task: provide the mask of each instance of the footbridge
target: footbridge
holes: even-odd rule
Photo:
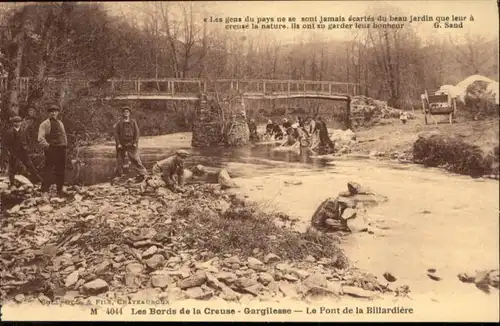
[[[246,99],[288,99],[301,98],[322,99],[344,101],[350,101],[350,96],[359,95],[361,87],[356,83],[325,81],[301,80],[248,79],[218,79],[214,80],[198,78],[130,79],[111,79],[99,82],[84,80],[73,80],[53,78],[48,78],[47,83],[51,86],[63,84],[70,88],[78,89],[78,94],[83,97],[98,98],[105,100],[169,100],[192,101],[198,100],[200,95],[204,93],[220,94],[222,98],[227,94],[236,93]],[[32,88],[33,80],[29,77],[17,79],[17,86],[22,96],[27,96]],[[0,92],[5,92],[7,88],[7,81],[5,77],[0,77]]]

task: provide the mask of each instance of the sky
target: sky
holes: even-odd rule
[[[322,16],[335,17],[341,15],[347,19],[350,15],[357,16],[364,16],[373,7],[388,6],[393,7],[396,11],[386,12],[385,16],[392,15],[405,17],[426,15],[435,18],[432,22],[403,23],[407,26],[413,26],[420,37],[424,41],[439,38],[447,38],[452,37],[458,44],[465,40],[465,34],[480,35],[488,39],[498,39],[498,8],[495,0],[473,0],[465,1],[443,0],[426,1],[422,0],[413,1],[397,0],[395,1],[222,1],[196,1],[191,3],[200,10],[204,9],[208,12],[213,13],[213,17],[240,17],[244,19],[248,16],[256,19],[260,17],[294,17],[298,20],[304,16]],[[140,19],[137,14],[138,10],[145,3],[123,2],[107,3],[110,13],[123,13],[128,16]],[[353,36],[353,29],[341,29],[321,30],[317,29],[313,31],[325,39],[350,40]],[[301,29],[297,30],[289,28],[285,30],[274,30],[265,32],[275,34],[282,42],[293,43],[311,30],[306,31]],[[464,22],[463,28],[434,28],[437,17],[447,17],[451,19],[452,15],[457,16],[466,16],[468,21]],[[250,36],[263,31],[249,29],[230,32],[240,35]],[[469,21],[471,14],[475,21]],[[220,23],[219,27],[224,27],[224,23]],[[202,16],[198,17],[202,24]],[[175,2],[171,2],[175,8]],[[399,15],[396,10],[401,11]]]

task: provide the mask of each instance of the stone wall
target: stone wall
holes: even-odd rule
[[[235,147],[246,146],[249,142],[250,134],[247,122],[245,106],[243,100],[237,97],[231,105],[230,110],[231,114],[229,126],[226,136],[228,146]]]
[[[206,148],[214,146],[219,146],[223,141],[223,132],[224,126],[221,109],[213,98],[207,98],[206,96],[202,96],[199,101],[197,101],[195,109],[195,117],[193,122],[192,135],[192,147],[199,148]]]
[[[223,146],[238,147],[248,145],[250,134],[246,119],[245,107],[242,99],[239,97],[229,101],[225,100],[219,104],[213,97],[202,95],[196,105],[192,134],[192,147],[204,148],[216,146]]]

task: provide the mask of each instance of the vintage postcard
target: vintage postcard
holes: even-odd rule
[[[308,1],[0,2],[0,287],[1,321],[499,321],[499,44],[498,3],[492,0],[436,1]]]

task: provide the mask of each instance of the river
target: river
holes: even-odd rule
[[[355,181],[389,198],[388,202],[368,210],[368,218],[375,225],[373,234],[361,233],[350,235],[341,244],[350,259],[357,267],[367,270],[379,277],[385,272],[390,272],[398,278],[395,284],[409,284],[413,298],[424,296],[431,301],[445,303],[464,299],[482,307],[497,307],[492,313],[498,315],[498,290],[488,295],[475,288],[474,285],[461,283],[456,274],[463,272],[499,268],[499,181],[451,174],[439,169],[425,168],[416,165],[347,157],[326,158],[302,157],[294,153],[272,151],[273,145],[261,145],[248,149],[218,149],[202,150],[190,149],[193,153],[186,165],[201,164],[226,168],[239,187],[236,191],[260,203],[263,208],[270,211],[282,211],[300,219],[299,230],[305,229],[318,205],[327,197],[335,197],[341,191],[345,191],[347,181]],[[83,153],[88,163],[83,172],[86,182],[91,183],[108,181],[114,167],[114,149],[111,143],[87,148]],[[190,133],[144,138],[141,142],[141,154],[148,167],[158,159],[173,153],[179,148],[189,149]],[[441,281],[433,281],[426,275],[429,268],[436,269]]]

